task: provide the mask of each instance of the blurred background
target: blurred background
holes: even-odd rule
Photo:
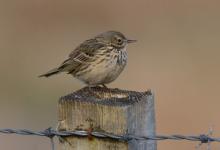
[[[220,1],[216,0],[152,0],[122,1],[114,0],[109,1],[97,0],[90,1],[86,0],[62,0],[13,0],[9,1],[1,0],[0,5],[0,101],[0,128],[23,128],[35,130],[42,130],[51,126],[56,128],[57,120],[57,105],[59,97],[67,94],[83,87],[83,84],[69,75],[61,74],[48,79],[36,77],[39,75],[60,64],[79,43],[99,33],[109,30],[116,30],[120,31],[130,38],[139,40],[136,44],[128,45],[129,59],[128,66],[116,81],[109,85],[109,87],[140,91],[153,90],[155,94],[157,129],[157,134],[196,134],[207,133],[211,125],[214,130],[214,136],[220,136],[220,122],[219,118],[220,112],[220,97],[219,93],[220,85]],[[0,135],[0,148],[6,150],[30,150],[50,149],[50,141],[46,138],[29,136],[7,135]],[[157,150],[175,150],[195,149],[197,142],[177,141],[159,141]],[[212,143],[212,149],[220,149],[220,144]],[[200,149],[206,149],[205,145]]]

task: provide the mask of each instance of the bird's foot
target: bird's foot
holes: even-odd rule
[[[93,91],[95,88],[100,89],[101,88],[108,89],[108,88],[105,84],[102,84],[98,85],[88,85],[84,88],[88,88],[89,91]]]

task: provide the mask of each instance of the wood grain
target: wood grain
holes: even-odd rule
[[[94,131],[102,131],[119,135],[128,134],[126,133],[133,134],[143,136],[155,135],[155,125],[154,106],[154,102],[153,95],[149,92],[140,92],[128,91],[116,89],[109,89],[98,87],[92,88],[84,88],[71,94],[65,96],[60,98],[59,103],[59,121],[58,130],[62,131],[85,130],[89,132]],[[115,140],[107,139],[95,138],[91,136],[86,137],[68,137],[63,140],[60,144],[63,150],[156,150],[156,141],[136,141],[124,142]]]

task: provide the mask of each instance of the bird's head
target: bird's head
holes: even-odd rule
[[[116,48],[124,48],[127,44],[132,43],[137,41],[135,40],[130,40],[126,38],[123,34],[117,31],[108,31],[103,33],[102,33],[97,36],[96,35],[96,39],[100,42],[102,42]]]

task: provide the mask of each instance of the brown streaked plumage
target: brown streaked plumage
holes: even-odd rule
[[[91,39],[85,41],[81,44],[74,50],[70,54],[68,59],[63,62],[60,66],[47,72],[46,74],[40,75],[40,77],[49,77],[55,74],[62,72],[66,72],[73,75],[75,77],[90,86],[94,86],[107,84],[115,80],[123,70],[127,63],[127,54],[126,47],[128,43],[136,42],[133,40],[128,40],[122,33],[115,31],[109,31],[100,34]]]

